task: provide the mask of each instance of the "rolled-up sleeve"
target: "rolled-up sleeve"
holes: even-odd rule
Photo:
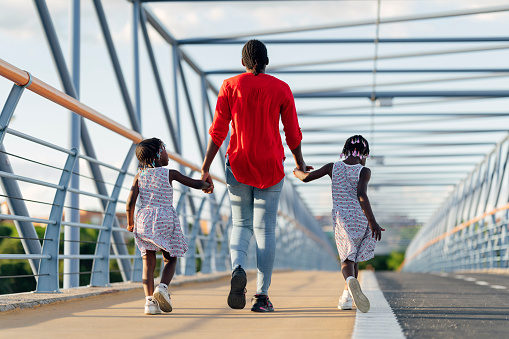
[[[286,87],[284,91],[285,98],[284,99],[281,108],[281,119],[284,127],[284,131],[287,145],[292,150],[296,148],[301,143],[302,137],[302,133],[298,121],[293,95],[289,87]]]
[[[218,96],[214,117],[212,124],[209,130],[209,133],[213,142],[220,148],[227,135],[229,130],[229,126],[231,119],[231,114],[228,97],[228,85],[226,81],[224,81],[220,89]]]

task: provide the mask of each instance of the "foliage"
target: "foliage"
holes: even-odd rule
[[[36,282],[34,277],[17,277],[21,275],[32,275],[33,273],[28,260],[0,260],[0,290],[0,294],[6,294],[33,291],[36,287]],[[80,254],[94,254],[99,231],[94,229],[80,228]],[[25,252],[20,239],[12,239],[0,238],[0,253],[5,254],[24,254]],[[80,277],[79,282],[80,286],[88,285],[90,282],[93,260],[80,260]],[[110,262],[110,282],[122,282],[122,277],[116,259]],[[0,224],[0,236],[9,237],[18,237],[17,231],[14,225],[8,224]],[[35,227],[38,237],[42,239],[45,233],[45,227]],[[134,253],[134,239],[128,239],[127,246],[130,253]],[[64,237],[61,233],[60,244],[60,253],[63,253],[64,245]],[[59,271],[63,273],[63,259],[59,264]],[[61,287],[63,284],[63,276],[61,273],[59,279]],[[6,276],[14,276],[9,278],[1,278]]]
[[[371,268],[375,270],[397,270],[399,266],[400,266],[404,259],[404,252],[393,252],[388,255],[377,255],[372,259],[368,261],[359,263],[359,268],[360,270],[368,268]]]

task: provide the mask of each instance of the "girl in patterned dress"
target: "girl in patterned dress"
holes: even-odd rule
[[[346,281],[344,293],[339,300],[338,309],[352,309],[352,296],[358,309],[362,312],[367,312],[370,307],[369,301],[363,293],[357,280],[358,272],[358,262],[366,261],[374,257],[375,240],[380,242],[382,229],[375,220],[367,194],[367,187],[371,174],[370,168],[365,167],[366,159],[369,155],[369,145],[366,139],[359,135],[355,135],[347,139],[340,157],[346,160],[327,164],[317,170],[310,172],[304,172],[296,169],[293,174],[302,181],[307,182],[329,175],[332,180],[332,188],[333,208],[332,213],[335,238],[341,262],[341,270]]]
[[[168,165],[168,156],[163,142],[156,138],[142,140],[136,149],[136,155],[139,162],[139,170],[135,178],[128,197],[126,207],[128,226],[128,230],[134,233],[135,241],[141,253],[143,261],[143,285],[146,298],[145,309],[145,314],[160,314],[161,310],[167,312],[172,312],[172,307],[167,288],[175,272],[178,257],[183,257],[188,247],[179,222],[179,218],[172,204],[173,198],[172,182],[177,181],[186,186],[197,189],[206,189],[210,187],[210,183],[200,180],[195,180],[181,174],[180,172],[163,167]],[[165,265],[162,272],[160,285],[154,289],[154,274],[156,263],[156,251],[162,251]],[[135,202],[140,194],[141,204],[134,221]]]

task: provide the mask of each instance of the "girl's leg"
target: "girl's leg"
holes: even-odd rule
[[[350,272],[351,274],[351,269],[352,268],[348,267],[352,265],[353,262],[353,273],[354,272],[353,276],[356,278],[358,278],[358,264],[356,261],[354,264],[353,261],[346,260],[346,261],[342,263],[342,271],[343,275],[345,279],[351,275],[346,276],[345,273],[346,271],[348,275]],[[348,291],[348,286],[346,283],[343,290]],[[343,267],[345,267],[345,271],[343,268]]]
[[[175,257],[171,257],[169,253],[165,251],[162,251],[165,265],[164,266],[161,276],[161,283],[163,283],[167,285],[169,285],[174,275],[176,270],[177,258]]]
[[[342,264],[342,272],[349,290],[353,298],[358,309],[363,313],[368,312],[370,308],[370,304],[368,299],[363,293],[360,285],[357,279],[358,271],[358,265],[356,262],[349,260],[345,260]]]
[[[255,188],[254,195],[254,214],[253,227],[256,240],[256,253],[258,274],[257,275],[257,295],[268,295],[268,290],[271,282],[271,278],[273,270],[276,246],[275,232],[278,206],[281,193],[284,182],[284,179],[277,184],[271,187],[264,189]]]
[[[143,268],[142,279],[144,291],[146,297],[153,295],[154,289],[154,274],[156,263],[156,252],[147,250],[146,255],[142,257],[143,263]]]
[[[342,261],[341,270],[345,280],[350,276],[357,277],[356,270],[356,266],[358,267],[354,261],[349,260],[345,260],[343,263]]]

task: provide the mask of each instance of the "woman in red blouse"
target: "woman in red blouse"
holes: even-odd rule
[[[301,153],[301,143],[302,135],[298,122],[293,95],[288,85],[275,77],[265,74],[265,68],[269,61],[265,45],[257,40],[250,40],[244,46],[242,52],[242,65],[246,68],[246,72],[225,80],[220,89],[213,122],[209,130],[210,138],[202,169],[202,179],[210,183],[210,188],[204,191],[210,194],[213,190],[213,183],[209,173],[210,166],[218,150],[228,134],[230,122],[232,128],[227,153],[226,178],[231,204],[233,225],[230,243],[232,266],[233,270],[228,304],[231,308],[240,309],[246,307],[245,288],[247,281],[244,269],[250,240],[254,234],[256,242],[258,276],[257,281],[257,292],[252,300],[253,305],[251,310],[257,312],[269,312],[274,310],[268,296],[268,289],[270,285],[275,253],[275,231],[278,206],[285,175],[283,163],[285,158],[279,128],[280,117],[283,124],[287,145],[291,149],[297,168],[305,171],[312,168],[306,166]]]

